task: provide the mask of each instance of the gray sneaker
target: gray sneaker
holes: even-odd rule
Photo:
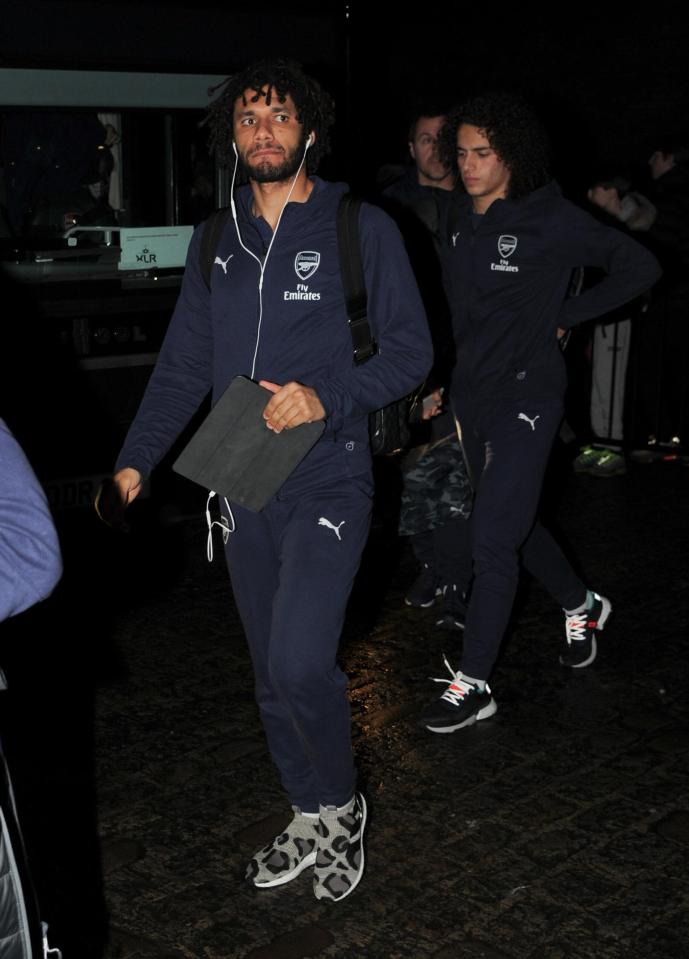
[[[329,806],[320,808],[320,818],[318,828],[318,847],[315,865],[314,892],[317,899],[342,900],[353,891],[361,880],[364,869],[364,858],[363,837],[367,815],[367,807],[364,797],[357,792],[350,802],[342,807]]]
[[[314,814],[309,815],[302,813],[298,807],[292,807],[295,814],[283,833],[279,834],[273,841],[255,853],[248,864],[245,878],[259,888],[269,888],[289,882],[316,861],[317,831],[319,820],[318,816]]]

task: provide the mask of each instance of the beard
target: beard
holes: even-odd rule
[[[244,155],[241,159],[242,168],[247,178],[258,183],[266,183],[279,182],[289,179],[297,173],[303,158],[306,145],[307,135],[302,133],[298,145],[291,151],[285,153],[281,161],[276,164],[266,159],[257,165],[250,165]]]
[[[440,164],[435,164],[431,167],[423,167],[419,166],[419,171],[428,179],[436,182],[440,182],[446,179],[452,172],[451,168]]]

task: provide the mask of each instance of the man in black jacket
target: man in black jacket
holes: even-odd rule
[[[565,200],[549,177],[547,140],[537,119],[520,98],[498,94],[478,98],[451,114],[444,135],[446,155],[456,156],[466,194],[456,194],[441,233],[444,282],[452,313],[457,356],[451,396],[476,494],[473,515],[474,584],[467,616],[461,670],[452,670],[446,691],[423,713],[422,724],[432,732],[449,732],[494,714],[497,708],[487,684],[512,608],[521,560],[565,610],[566,644],[559,661],[574,668],[588,666],[596,657],[596,632],[603,628],[612,608],[609,600],[589,590],[576,575],[553,539],[536,518],[544,471],[562,415],[566,373],[558,345],[558,332],[607,312],[648,289],[659,276],[658,264],[647,251],[619,231],[609,230]],[[580,297],[565,299],[573,267],[598,266],[608,275]]]
[[[423,404],[425,422],[414,427],[413,449],[403,461],[399,534],[408,537],[421,571],[406,593],[405,604],[415,607],[439,606],[435,622],[440,629],[463,629],[466,610],[464,595],[471,579],[471,562],[468,519],[473,496],[450,408],[441,409],[442,393],[448,391],[455,355],[448,305],[443,291],[438,251],[443,208],[449,200],[456,181],[456,166],[438,155],[438,136],[446,120],[445,112],[429,107],[415,114],[409,127],[408,146],[413,163],[402,176],[383,190],[384,205],[400,226],[425,306],[434,345],[434,366],[427,380],[427,394]]]

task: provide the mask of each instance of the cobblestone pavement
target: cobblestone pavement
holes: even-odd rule
[[[638,468],[619,478],[566,477],[554,514],[560,532],[584,566],[588,583],[613,599],[614,613],[593,667],[572,673],[558,665],[562,614],[535,583],[524,589],[492,685],[500,709],[494,719],[452,735],[434,736],[414,724],[420,708],[440,691],[427,677],[442,675],[442,652],[457,659],[458,640],[434,629],[434,612],[407,609],[402,598],[415,573],[407,550],[379,529],[373,534],[348,618],[341,659],[350,677],[356,754],[371,809],[365,878],[356,893],[337,906],[314,900],[308,873],[283,887],[258,892],[241,881],[247,857],[285,823],[290,815],[264,744],[252,695],[251,668],[221,559],[208,567],[201,519],[157,528],[142,504],[134,534],[119,538],[80,515],[63,524],[68,573],[59,597],[3,635],[11,686],[3,722],[42,909],[66,958],[104,955],[121,959],[453,959],[464,956],[476,959],[678,959],[689,955],[689,667],[687,658],[689,469],[665,464]]]

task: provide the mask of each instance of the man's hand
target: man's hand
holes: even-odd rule
[[[261,380],[259,385],[269,390],[275,394],[268,403],[263,414],[267,427],[278,433],[285,429],[290,429],[305,423],[323,420],[326,414],[315,390],[296,382],[289,382],[282,387],[269,381]]]
[[[94,505],[98,515],[104,523],[116,529],[127,531],[128,526],[124,518],[124,509],[134,500],[141,490],[142,484],[141,476],[138,471],[132,468],[125,468],[103,482],[97,493]]]
[[[142,484],[142,479],[140,473],[136,470],[132,468],[124,468],[113,476],[113,481],[119,492],[123,506],[127,506],[137,497],[141,490]]]
[[[430,419],[438,415],[442,412],[443,391],[440,389],[436,389],[423,398],[421,419],[425,421]]]

